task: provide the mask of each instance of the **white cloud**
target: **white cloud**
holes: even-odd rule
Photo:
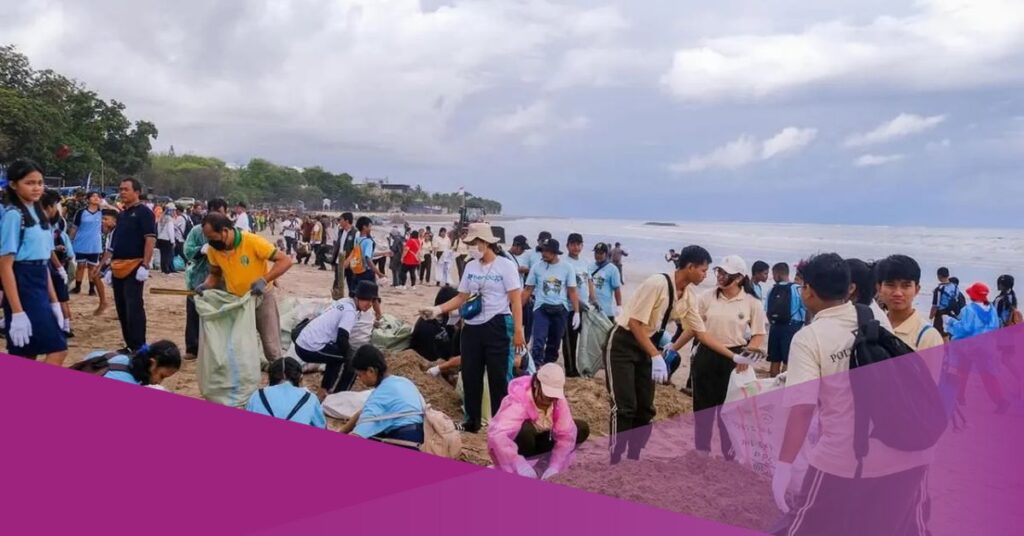
[[[560,118],[553,113],[550,105],[547,101],[541,100],[524,107],[520,107],[509,113],[492,117],[484,121],[481,126],[484,132],[499,135],[521,136],[524,145],[532,147],[543,146],[548,142],[553,134],[566,131],[581,130],[587,128],[590,123],[590,119],[582,115],[578,115],[567,118]]]
[[[905,155],[899,154],[883,155],[865,154],[856,159],[854,163],[856,167],[870,167],[879,166],[899,161],[903,159]]]
[[[926,147],[926,151],[933,152],[945,150],[951,147],[952,143],[948,137],[939,141],[935,141],[927,143]]]
[[[770,159],[799,151],[813,141],[817,135],[817,129],[811,128],[787,127],[762,142],[751,136],[745,135],[706,154],[692,156],[686,160],[669,165],[671,171],[678,173],[689,173],[703,171],[710,169],[721,169],[734,170],[756,162]]]
[[[847,147],[860,147],[884,143],[929,130],[939,125],[946,119],[946,115],[940,115],[924,117],[912,114],[902,113],[895,118],[880,125],[871,131],[866,133],[856,134],[848,138],[843,145]]]
[[[764,141],[761,155],[762,159],[769,159],[782,154],[798,150],[812,142],[817,137],[817,129],[811,128],[807,128],[787,127],[771,138]]]
[[[702,40],[699,45],[677,51],[672,66],[662,79],[672,94],[683,100],[699,101],[758,98],[785,94],[814,86],[847,91],[856,88],[916,90],[931,91],[990,86],[1024,79],[1019,63],[1024,36],[1024,12],[1018,0],[917,0],[915,13],[903,17],[881,16],[866,24],[856,25],[840,20],[809,25],[801,31],[789,33],[735,35]]]

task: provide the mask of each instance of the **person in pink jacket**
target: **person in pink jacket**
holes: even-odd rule
[[[541,478],[545,480],[567,469],[571,463],[575,448],[589,436],[589,428],[586,422],[573,419],[564,393],[565,375],[563,370],[558,364],[550,363],[541,367],[536,374],[518,378],[509,383],[507,396],[503,399],[500,409],[490,422],[488,429],[488,451],[495,466],[500,470],[530,478],[537,478],[537,473],[526,458],[551,453],[548,467]]]

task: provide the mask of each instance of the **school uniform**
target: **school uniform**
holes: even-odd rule
[[[32,326],[32,334],[27,345],[17,347],[7,335],[7,354],[34,359],[39,355],[61,352],[67,350],[66,336],[53,313],[49,293],[51,255],[54,245],[51,230],[42,228],[33,207],[27,208],[34,225],[23,228],[23,212],[18,209],[9,207],[0,220],[0,256],[14,256],[13,271],[22,308]],[[8,298],[10,289],[4,295],[3,305],[5,324],[9,330],[12,322],[13,312]]]
[[[649,439],[651,422],[656,414],[654,403],[655,384],[652,378],[652,356],[648,355],[629,329],[629,320],[636,320],[642,323],[645,336],[652,337],[660,330],[667,310],[670,322],[677,319],[685,328],[701,334],[707,329],[697,309],[696,296],[688,285],[680,295],[672,275],[654,274],[644,281],[626,303],[610,334],[605,354],[606,384],[611,400],[610,421],[612,460],[617,461],[624,453],[636,460]],[[670,312],[668,308],[672,296],[678,296]],[[619,439],[618,434],[633,430]]]
[[[378,440],[391,439],[411,442],[417,444],[422,444],[424,440],[423,421],[423,398],[415,385],[408,379],[397,376],[388,376],[381,381],[371,394],[364,405],[352,434],[359,437]]]
[[[92,266],[97,266],[103,251],[102,244],[102,210],[92,211],[85,209],[76,212],[73,221],[73,225],[76,230],[74,240],[72,244],[74,249],[76,262]]]
[[[695,419],[695,449],[710,453],[714,426],[717,421],[722,452],[727,460],[733,459],[734,455],[729,435],[720,416],[719,410],[725,400],[731,375],[736,366],[732,360],[703,345],[699,345],[692,363],[693,406]],[[702,293],[698,300],[698,309],[708,333],[735,353],[739,353],[747,344],[746,332],[752,336],[765,335],[766,318],[760,299],[743,291],[732,298],[727,298],[716,288]]]
[[[55,250],[55,255],[60,266],[64,268],[67,264],[67,259],[74,257],[75,253],[70,239],[57,223],[51,223],[51,229],[53,232],[53,242]],[[48,265],[51,280],[59,303],[67,303],[70,299],[70,294],[68,286],[64,279],[59,272],[59,268],[54,266],[52,262]]]
[[[287,380],[276,385],[263,388],[250,397],[245,410],[255,413],[270,416],[320,428],[326,428],[326,421],[321,404],[317,397],[304,388],[295,386]]]
[[[788,321],[781,320],[775,321],[770,320],[770,327],[768,335],[768,353],[767,360],[771,363],[779,363],[788,364],[790,347],[793,336],[806,324],[806,309],[800,296],[800,286],[794,283],[788,282],[784,283],[776,283],[769,295],[769,302],[772,294],[781,287],[790,286],[790,317]]]
[[[332,303],[325,311],[309,322],[296,339],[295,343],[296,355],[306,363],[324,363],[326,368],[322,378],[321,386],[328,394],[351,389],[355,379],[355,373],[351,366],[351,336],[360,314],[352,298],[345,298]]]
[[[146,343],[146,328],[147,318],[144,303],[144,281],[137,281],[136,274],[144,259],[144,249],[146,240],[151,237],[155,239],[157,233],[155,216],[152,210],[141,203],[125,209],[118,215],[117,222],[111,242],[112,256],[112,283],[115,305],[125,345],[129,350],[136,350]]]
[[[350,268],[344,262],[355,247],[355,243],[358,231],[353,227],[346,231],[340,228],[335,246],[334,257],[332,263],[334,267],[334,284],[332,288],[332,298],[336,300],[344,297],[351,284],[352,273]]]
[[[475,260],[467,263],[458,291],[465,294],[480,294],[482,301],[481,311],[471,318],[465,318],[461,337],[462,375],[464,391],[465,424],[467,429],[475,431],[480,428],[484,373],[487,377],[492,415],[497,412],[507,392],[507,386],[512,376],[514,356],[512,341],[514,334],[514,323],[508,297],[509,292],[521,289],[521,279],[514,262],[499,256],[491,263],[486,266]]]
[[[533,266],[528,276],[526,285],[533,288],[533,294],[535,303],[531,342],[531,354],[537,369],[547,363],[557,362],[561,345],[567,326],[567,314],[573,310],[568,297],[568,288],[577,288],[577,276],[572,266],[567,262],[561,260],[553,265],[543,261]]]
[[[360,274],[356,274],[352,269],[351,265],[347,268],[351,271],[351,276],[348,281],[348,291],[350,296],[354,296],[359,282],[366,281],[376,283],[377,277],[372,265],[374,255],[376,248],[376,244],[372,238],[360,236],[354,239],[354,248],[360,249],[364,265],[364,272]],[[352,263],[356,262],[354,257]]]

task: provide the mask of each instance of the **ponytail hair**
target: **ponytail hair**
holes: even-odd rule
[[[300,387],[303,374],[302,366],[295,359],[288,357],[273,360],[269,365],[268,370],[268,382],[269,386],[275,386],[285,381],[289,382],[296,387]]]
[[[144,345],[130,357],[130,365],[132,376],[142,385],[151,385],[150,365],[153,360],[157,368],[171,368],[176,370],[180,369],[182,361],[180,352],[176,344],[168,340],[161,340],[150,345]]]
[[[741,284],[740,285],[743,291],[752,296],[758,298],[752,281],[749,276],[742,276]],[[716,298],[721,297],[722,293],[722,288],[716,288]],[[737,277],[739,274],[732,274],[731,278]],[[730,284],[732,283],[736,279],[731,279]]]
[[[5,203],[19,210],[22,215],[22,226],[27,229],[34,226],[38,223],[42,229],[46,230],[50,228],[48,220],[45,216],[39,203],[34,204],[35,217],[34,219],[28,207],[26,207],[14,189],[13,184],[20,181],[33,172],[37,172],[41,175],[45,175],[42,167],[35,161],[25,158],[14,160],[7,168],[8,183],[4,190]]]

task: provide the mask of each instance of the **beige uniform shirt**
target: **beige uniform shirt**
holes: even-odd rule
[[[625,329],[629,329],[630,318],[644,323],[646,335],[653,336],[661,327],[662,321],[669,304],[670,286],[663,274],[655,274],[646,279],[636,290],[623,307],[615,323]],[[670,316],[669,321],[680,321],[685,328],[701,333],[707,331],[704,322],[698,312],[695,294],[689,285],[684,290],[682,296],[675,300],[674,310]],[[679,295],[673,278],[669,276],[671,283],[671,292]]]
[[[698,299],[698,308],[708,332],[727,347],[746,346],[748,342],[746,337],[748,330],[751,336],[766,334],[765,326],[767,322],[766,315],[759,299],[742,291],[731,299],[718,295],[718,290],[715,288],[701,293]]]

